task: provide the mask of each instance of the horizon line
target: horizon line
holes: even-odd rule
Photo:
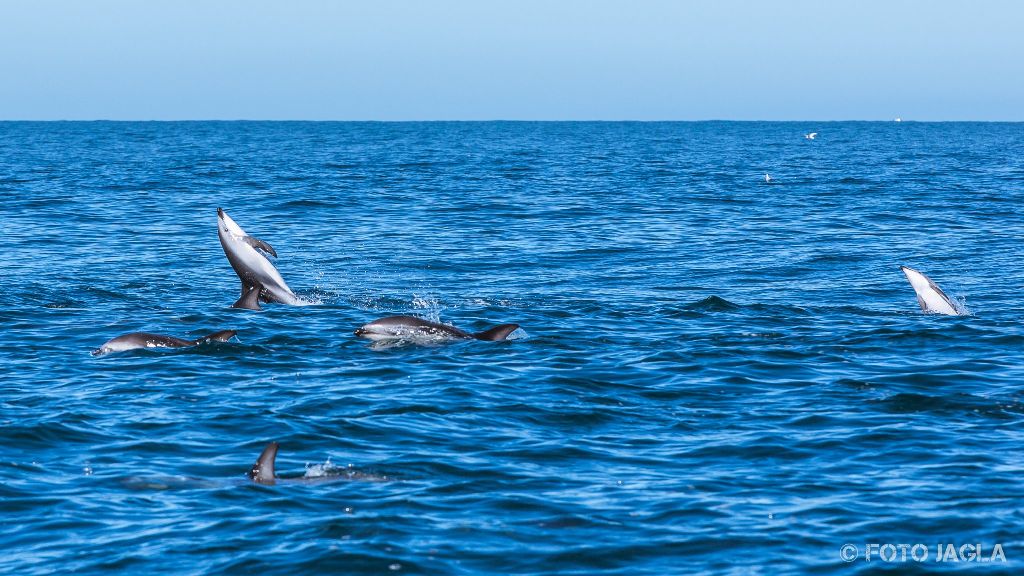
[[[740,123],[774,122],[781,123],[836,123],[853,122],[876,123],[1023,123],[1024,119],[1012,120],[945,119],[941,120],[892,118],[888,119],[737,119],[719,118],[697,119],[512,119],[495,118],[491,119],[313,119],[291,118],[192,118],[170,119],[136,118],[119,119],[101,118],[79,119],[52,119],[0,119],[0,123],[29,122],[107,122],[111,123],[124,122],[267,122],[301,122],[312,123],[316,122],[353,123],[481,123],[496,122],[509,123],[675,123],[727,122]]]

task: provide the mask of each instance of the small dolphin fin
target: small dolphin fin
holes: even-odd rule
[[[248,473],[248,477],[254,482],[264,484],[275,484],[275,461],[279,446],[278,442],[272,440],[264,449]]]
[[[244,236],[243,241],[254,248],[258,249],[277,258],[277,254],[273,247],[264,241],[251,236]]]
[[[226,342],[236,335],[238,331],[232,330],[224,330],[209,334],[194,341],[195,344],[214,341],[221,342]]]
[[[491,328],[487,330],[473,334],[473,337],[479,340],[492,341],[501,341],[506,339],[514,331],[519,328],[519,324],[503,324]]]
[[[249,288],[231,307],[236,308],[255,310],[261,310],[259,303],[259,298],[262,287],[257,285]]]
[[[921,310],[926,312],[928,311],[928,307],[927,305],[920,295],[915,294]]]

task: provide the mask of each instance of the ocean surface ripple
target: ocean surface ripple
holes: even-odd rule
[[[0,122],[0,231],[2,235],[0,434],[0,572],[23,574],[126,572],[173,574],[520,574],[861,573],[877,568],[933,569],[937,543],[1002,545],[1008,561],[985,571],[1020,570],[1024,559],[1024,268],[1024,125],[955,123],[630,123]],[[277,249],[280,274],[311,306],[268,305],[261,313],[231,309],[239,286],[216,238],[216,208]],[[412,314],[474,330],[512,321],[523,326],[517,340],[379,349],[352,334],[361,324],[391,314]],[[118,334],[142,330],[192,338],[221,329],[237,329],[237,340],[178,350],[144,350],[94,357],[89,352]],[[921,269],[972,312],[959,318],[921,314],[899,264]],[[932,555],[927,564],[844,563],[840,547],[924,542]],[[271,439],[281,443],[276,486],[254,485],[244,475]]]

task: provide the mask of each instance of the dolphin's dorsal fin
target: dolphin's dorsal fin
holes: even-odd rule
[[[492,341],[498,341],[505,340],[514,331],[519,328],[519,324],[503,324],[491,328],[487,330],[473,334],[473,337],[479,340]]]
[[[226,342],[236,335],[237,331],[233,330],[224,330],[222,331],[215,332],[198,339],[195,342],[196,344],[213,341],[222,342]]]
[[[273,247],[264,241],[251,236],[245,236],[242,240],[249,245],[256,249],[258,249],[277,258],[277,254]]]
[[[259,303],[259,298],[262,287],[258,285],[249,287],[247,291],[231,306],[234,308],[238,308],[254,310],[261,310]]]
[[[276,441],[271,441],[264,449],[248,474],[248,477],[255,482],[265,484],[273,484],[275,481],[275,461],[279,446]]]

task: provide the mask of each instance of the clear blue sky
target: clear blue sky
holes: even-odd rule
[[[1024,1],[830,1],[671,1],[465,0],[398,1],[0,0],[0,119],[641,119],[798,119],[1024,120]]]

